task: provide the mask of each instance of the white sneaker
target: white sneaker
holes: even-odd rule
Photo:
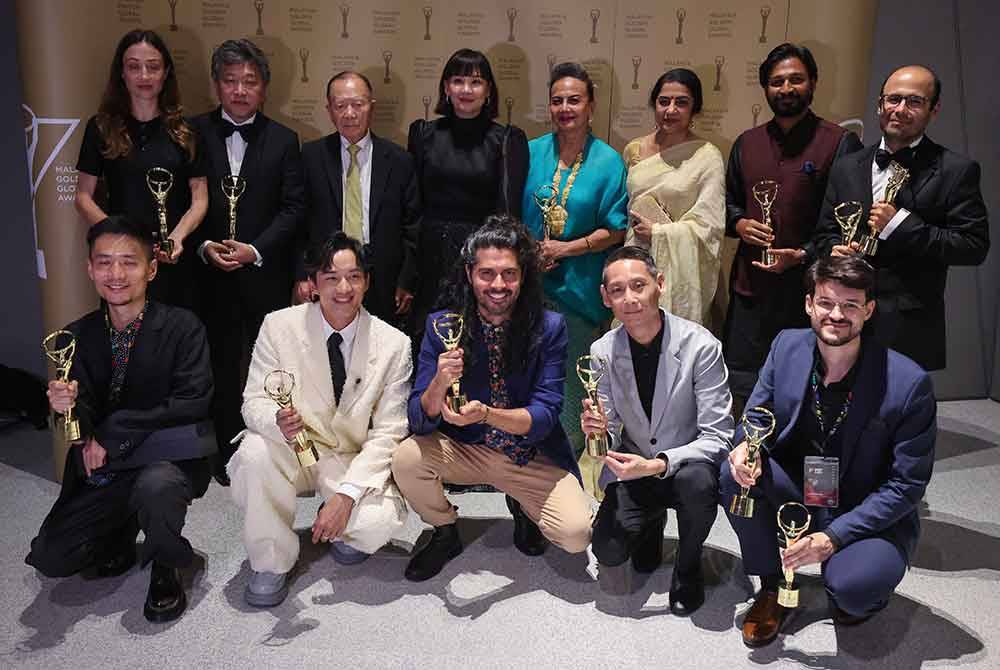
[[[245,599],[248,604],[255,607],[272,607],[282,603],[288,593],[288,573],[278,573],[253,571],[245,592]]]

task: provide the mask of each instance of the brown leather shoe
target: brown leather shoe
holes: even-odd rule
[[[776,638],[785,619],[790,610],[778,604],[776,592],[761,589],[756,596],[753,604],[747,614],[742,627],[742,633],[744,644],[753,648],[764,646],[770,643]]]

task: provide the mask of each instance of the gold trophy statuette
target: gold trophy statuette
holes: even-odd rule
[[[777,196],[779,189],[779,182],[772,180],[761,180],[754,185],[752,191],[755,199],[761,208],[763,216],[763,224],[773,229],[771,222],[771,210]],[[765,265],[772,265],[776,262],[776,258],[771,252],[770,243],[762,249],[761,262]]]
[[[777,516],[777,524],[785,539],[785,547],[788,548],[808,531],[811,521],[811,515],[805,506],[797,502],[787,502],[778,509]],[[786,608],[797,608],[799,603],[799,588],[793,585],[794,571],[788,568],[783,568],[784,578],[779,585],[778,596],[778,604]],[[785,521],[791,514],[792,510],[799,510],[798,514],[789,521]],[[801,520],[801,524],[796,522]]]
[[[598,411],[602,408],[599,402],[598,387],[599,382],[607,372],[607,367],[602,359],[588,355],[577,358],[576,370],[579,378],[584,387],[588,397]],[[608,442],[606,433],[600,434],[595,433],[586,435],[586,450],[588,455],[596,459],[602,459],[608,454]]]
[[[295,382],[294,374],[285,370],[273,370],[266,375],[264,381],[264,392],[282,408],[292,408],[292,392]],[[294,450],[301,467],[305,468],[316,464],[319,459],[319,454],[314,444],[308,437],[304,428],[288,443]]]
[[[748,446],[746,464],[752,471],[756,465],[760,449],[768,437],[773,433],[776,422],[773,412],[764,407],[759,406],[743,414],[742,421],[744,433]],[[733,496],[729,509],[730,513],[736,516],[744,518],[752,518],[754,513],[754,501],[749,495],[750,487],[741,487],[741,492]],[[758,425],[752,422],[750,418],[751,412],[762,415],[764,422]]]
[[[857,201],[846,201],[838,204],[833,210],[834,216],[842,232],[842,245],[850,245],[854,238],[863,212],[863,206],[861,202]]]
[[[147,185],[156,202],[159,227],[158,240],[159,248],[168,256],[172,255],[174,248],[174,242],[170,239],[167,221],[167,209],[166,204],[168,195],[173,185],[174,177],[170,171],[161,167],[151,167],[146,174]]]
[[[244,192],[247,184],[245,178],[238,175],[227,175],[222,178],[222,190],[228,201],[229,209],[229,240],[236,240],[237,203],[240,197]]]
[[[909,180],[910,172],[895,160],[888,165],[892,173],[886,185],[882,201],[889,204],[894,204],[899,191],[905,183]],[[860,242],[859,251],[865,256],[876,256],[880,231],[872,227],[868,234],[863,236]]]
[[[433,329],[445,347],[446,351],[452,351],[458,348],[462,336],[464,325],[464,317],[458,313],[448,312],[436,317],[432,323]],[[460,380],[452,381],[451,392],[447,399],[449,409],[458,414],[462,406],[468,403],[468,398],[460,391]]]
[[[543,218],[542,224],[543,240],[549,240],[551,235],[555,234],[550,230],[552,223],[552,213],[555,206],[558,194],[554,186],[548,183],[544,183],[537,188],[533,195],[536,204],[542,212]]]
[[[69,374],[75,352],[76,342],[75,334],[66,330],[58,330],[43,338],[42,347],[46,355],[53,364],[56,374],[56,380],[63,383],[69,383]],[[70,406],[63,415],[65,440],[71,444],[81,440],[81,433],[79,421],[72,416],[72,406]]]

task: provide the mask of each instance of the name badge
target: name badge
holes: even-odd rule
[[[835,508],[839,506],[839,459],[831,457],[807,456],[804,460],[804,505],[811,506]]]

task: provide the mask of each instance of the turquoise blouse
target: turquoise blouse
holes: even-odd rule
[[[598,229],[623,230],[628,226],[626,180],[627,170],[620,155],[605,142],[590,135],[585,143],[583,161],[567,202],[568,220],[563,234],[555,239],[566,241],[578,239]],[[596,325],[610,318],[610,311],[604,307],[599,289],[603,264],[610,250],[561,259],[557,268],[545,274],[544,285],[546,297]],[[537,239],[543,238],[542,214],[533,197],[534,192],[543,184],[551,184],[559,158],[555,133],[549,133],[529,141],[530,162],[523,198],[523,222]],[[572,168],[562,170],[559,202]]]

